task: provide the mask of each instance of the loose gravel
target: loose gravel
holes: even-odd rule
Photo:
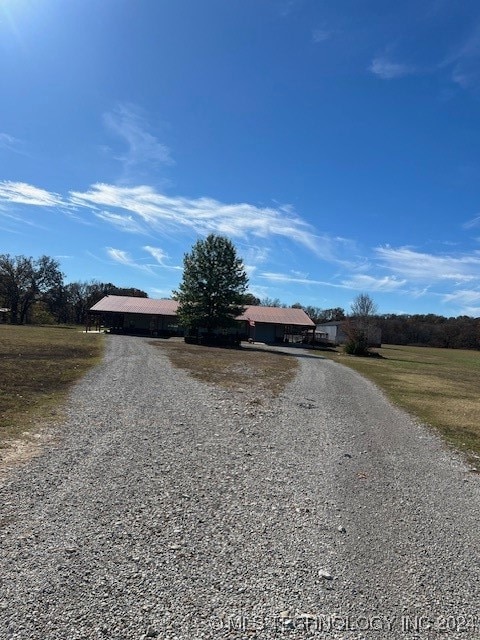
[[[172,368],[165,354],[145,339],[108,335],[105,361],[75,387],[58,441],[48,446],[42,455],[9,473],[0,489],[0,639],[23,640],[254,638],[394,639],[479,638],[478,608],[480,587],[479,546],[480,489],[478,477],[430,431],[390,405],[374,385],[339,364],[296,350],[302,368],[280,398],[257,399],[254,376],[249,390],[231,393],[194,380],[184,371]]]

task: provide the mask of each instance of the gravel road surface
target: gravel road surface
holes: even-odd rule
[[[42,455],[8,473],[0,485],[0,640],[135,640],[150,637],[180,639],[214,638],[421,639],[480,638],[480,567],[479,562],[480,480],[429,431],[390,405],[375,386],[338,364],[299,352],[300,372],[280,398],[259,404],[253,379],[249,390],[230,393],[197,381],[170,366],[167,356],[144,339],[108,335],[105,361],[76,386],[58,440],[46,447]]]

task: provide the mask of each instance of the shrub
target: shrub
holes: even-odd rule
[[[356,337],[352,337],[345,343],[344,348],[345,353],[350,355],[361,356],[370,356],[370,351],[367,342],[366,337],[362,335],[357,335]]]

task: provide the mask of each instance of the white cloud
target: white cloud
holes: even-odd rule
[[[342,283],[345,287],[361,291],[367,290],[371,291],[388,292],[397,290],[405,285],[407,281],[404,279],[400,280],[393,276],[375,277],[363,274],[353,275],[349,280],[343,280]]]
[[[469,35],[453,52],[449,54],[439,66],[442,68],[446,67],[451,69],[451,77],[452,81],[464,89],[474,88],[480,84],[480,72],[479,68],[480,56],[480,26],[476,25],[472,32]]]
[[[66,206],[60,195],[36,187],[22,182],[0,181],[0,201],[12,203],[46,207],[60,206]]]
[[[462,226],[466,229],[474,228],[475,227],[480,226],[480,215],[477,216],[465,222]]]
[[[380,247],[375,250],[380,259],[383,266],[399,274],[405,278],[426,282],[445,280],[459,282],[467,282],[480,278],[480,254],[454,256],[446,255],[435,255],[418,252],[406,247],[394,248],[388,247]]]
[[[148,231],[137,221],[133,217],[103,211],[95,214],[95,216],[107,223],[112,225],[125,232],[137,234],[148,234]]]
[[[463,305],[471,306],[472,305],[480,305],[480,290],[458,290],[458,291],[444,295],[443,300],[446,302],[454,302]]]
[[[476,289],[472,290],[465,290],[465,289],[443,295],[443,302],[455,305],[458,314],[474,317],[480,317],[480,290]]]
[[[271,272],[261,272],[259,276],[272,282],[311,285],[316,285],[332,287],[343,289],[350,289],[362,291],[366,290],[382,292],[386,292],[398,290],[405,285],[406,280],[399,280],[393,276],[386,276],[377,278],[366,275],[355,275],[347,280],[343,280],[339,283],[332,281],[326,281],[311,279],[305,274],[299,274],[292,272],[294,275]]]
[[[109,130],[121,139],[126,145],[126,150],[115,158],[123,164],[125,172],[137,170],[141,167],[147,167],[151,168],[162,164],[168,165],[173,163],[169,148],[158,140],[149,130],[148,123],[138,107],[130,104],[120,104],[112,111],[104,114],[104,121]]]
[[[354,242],[342,238],[316,234],[314,228],[297,215],[290,205],[279,205],[275,207],[262,207],[247,203],[224,203],[209,197],[193,198],[164,195],[151,186],[140,186],[132,187],[97,183],[85,192],[71,191],[68,198],[64,200],[59,194],[49,192],[26,183],[3,181],[0,185],[0,205],[23,204],[46,207],[58,206],[81,222],[88,222],[77,215],[84,208],[90,209],[97,218],[125,232],[143,234],[155,233],[164,235],[175,234],[182,230],[194,235],[222,234],[243,242],[251,248],[247,256],[247,261],[254,264],[266,261],[272,248],[263,246],[257,240],[274,239],[287,240],[304,246],[323,260],[354,268],[351,258],[355,253]],[[346,255],[349,259],[343,259],[341,255]]]
[[[412,67],[405,64],[393,62],[384,57],[374,58],[368,70],[380,78],[385,80],[399,78],[411,74],[415,71]]]
[[[297,9],[301,4],[303,0],[281,0],[279,7],[280,15],[281,17],[286,18]]]
[[[18,154],[25,155],[23,148],[24,143],[20,140],[4,132],[0,132],[0,148],[8,150]]]
[[[148,252],[151,256],[155,258],[155,259],[160,265],[164,266],[165,262],[165,259],[169,258],[168,257],[168,256],[161,248],[148,246],[144,246],[143,249]]]
[[[150,293],[156,298],[171,299],[172,295],[172,291],[173,290],[169,289],[150,288]]]
[[[156,261],[160,265],[168,269],[179,270],[184,269],[180,266],[175,266],[167,264],[166,262],[169,258],[168,254],[158,247],[147,246],[143,246],[143,250],[149,253]]]
[[[249,244],[240,244],[241,250],[241,254],[243,258],[244,262],[251,263],[257,265],[267,262],[270,256],[270,248],[263,246],[264,247]]]
[[[290,211],[284,211],[279,208],[259,207],[246,203],[226,204],[211,198],[198,198],[170,197],[158,192],[150,186],[127,187],[104,184],[94,184],[88,192],[71,192],[71,202],[76,205],[90,208],[105,207],[124,210],[138,217],[142,222],[157,232],[163,233],[184,229],[202,235],[212,232],[242,239],[277,237],[286,238],[301,244],[325,259],[333,259],[332,248],[335,242],[330,239],[315,235],[312,227]]]
[[[318,280],[311,279],[307,277],[301,277],[293,276],[286,274],[271,272],[263,272],[259,274],[259,278],[260,277],[276,283],[289,283],[311,285],[322,285],[335,286],[334,284]]]
[[[312,35],[312,39],[314,43],[318,44],[326,41],[330,39],[332,35],[332,32],[326,29],[318,28],[313,31]]]
[[[106,250],[108,255],[113,261],[126,266],[148,272],[152,273],[151,269],[146,265],[140,265],[131,257],[129,253],[123,250],[110,247],[107,247]]]

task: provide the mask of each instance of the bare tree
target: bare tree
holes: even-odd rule
[[[351,304],[351,316],[359,318],[367,318],[373,316],[377,314],[378,308],[376,304],[368,293],[359,293]]]

